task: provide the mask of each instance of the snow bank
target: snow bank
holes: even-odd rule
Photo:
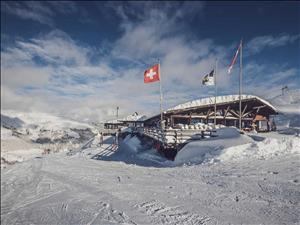
[[[5,128],[1,126],[1,140],[9,139],[13,139],[14,137],[12,135],[12,130]]]
[[[222,128],[218,129],[216,133],[217,137],[208,139],[191,142],[189,143],[180,150],[176,156],[174,162],[177,165],[188,163],[201,163],[205,160],[212,157],[220,154],[222,150],[233,146],[246,144],[247,143],[252,143],[253,139],[245,135],[241,135],[237,129],[233,127],[228,127],[226,128]]]
[[[137,153],[141,147],[141,143],[139,139],[135,136],[131,137],[131,135],[127,135],[123,141],[123,145],[124,143],[128,148],[129,150],[134,152]]]
[[[278,139],[274,138],[267,138],[261,142],[257,142],[240,146],[236,146],[228,148],[223,150],[221,154],[214,159],[214,161],[233,161],[242,160],[246,159],[253,158],[264,160],[269,159],[283,155],[287,154],[291,154],[300,155],[300,139],[296,137],[287,137]]]
[[[78,133],[71,130],[67,130],[66,132],[68,136],[73,138],[78,139],[80,138],[80,135]]]
[[[22,149],[6,152],[2,152],[1,157],[3,159],[5,159],[5,161],[11,163],[18,162],[22,162],[35,157],[39,157],[41,156],[43,151],[41,149],[37,148],[33,148],[31,149]]]
[[[12,135],[12,130],[1,127],[1,168],[5,167],[4,163],[10,163],[21,162],[41,155],[43,151],[43,150],[39,148],[40,146],[25,141],[17,137]]]
[[[217,133],[219,138],[215,139],[210,139],[188,143],[177,155],[174,163],[178,165],[186,163],[200,163],[226,162],[242,160],[247,160],[250,158],[254,158],[264,160],[282,155],[291,154],[300,155],[300,138],[296,136],[285,136],[279,135],[275,138],[269,137],[260,142],[256,142],[246,135],[242,135],[234,128],[222,128]]]

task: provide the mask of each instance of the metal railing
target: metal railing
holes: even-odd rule
[[[159,128],[142,128],[138,131],[142,134],[158,141],[166,145],[175,145],[187,143],[187,142],[195,140],[199,140],[203,139],[207,136],[212,136],[213,133],[217,131],[210,129],[165,129],[163,130]]]

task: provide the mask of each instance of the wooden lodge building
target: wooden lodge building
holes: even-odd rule
[[[217,128],[224,126],[234,126],[239,128],[239,95],[230,95],[226,96],[217,96],[215,105],[215,97],[204,98],[181,104],[167,110],[163,114],[163,129],[161,129],[161,115],[159,114],[146,118],[147,117],[135,114],[122,119],[111,121],[107,121],[104,125],[104,134],[114,134],[121,128],[124,134],[128,133],[141,135],[144,140],[150,140],[153,145],[158,151],[163,153],[168,158],[173,159],[179,150],[187,143],[191,141],[205,139],[207,136],[214,137]],[[277,114],[276,108],[266,101],[256,96],[250,95],[241,95],[242,108],[241,112],[242,116],[242,129],[250,131],[254,129],[259,132],[264,132],[276,129],[273,116]],[[214,127],[215,111],[216,104],[216,127]],[[131,129],[126,129],[128,127]]]
[[[144,121],[146,118],[146,116],[142,115],[138,115],[138,114],[136,111],[135,113],[124,118],[117,119],[108,121],[107,120],[104,124],[104,128],[107,132],[109,129],[112,133],[116,132],[119,128],[128,127],[143,127]]]
[[[215,105],[215,97],[208,97],[178,105],[164,112],[165,128],[178,128],[178,125],[192,125],[197,123],[214,124],[215,113],[214,109]],[[247,130],[255,129],[258,131],[268,131],[276,129],[274,120],[272,116],[277,114],[276,108],[266,101],[257,96],[249,95],[241,95],[242,103],[242,129]],[[230,95],[226,96],[216,96],[216,124],[221,124],[227,126],[234,126],[239,127],[239,95]],[[143,121],[145,127],[158,127],[160,122],[160,114],[148,118]]]
[[[181,128],[178,126],[191,126],[198,123],[210,124],[214,124],[215,113],[214,109],[215,105],[215,97],[208,97],[181,104],[169,109],[163,113],[164,123],[165,128]],[[241,95],[242,103],[242,129],[247,130],[255,129],[258,131],[268,131],[276,129],[274,118],[274,115],[278,114],[276,108],[266,101],[259,97],[251,95]],[[225,96],[216,96],[216,124],[221,124],[225,126],[232,126],[239,127],[239,95],[229,95]],[[160,114],[157,114],[147,118],[147,117],[135,113],[124,118],[108,121],[104,124],[104,128],[107,129],[116,130],[123,127],[133,127],[160,128]]]

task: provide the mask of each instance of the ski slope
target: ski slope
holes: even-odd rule
[[[290,121],[297,112],[297,101],[287,101],[276,99],[277,103],[281,102],[283,107],[285,102],[296,110],[281,114],[286,122],[278,132],[241,134],[234,128],[222,128],[217,131],[218,137],[189,143],[179,152],[174,161],[170,161],[162,157],[150,146],[144,143],[138,137],[128,135],[118,146],[114,145],[114,137],[105,137],[104,144],[99,147],[99,136],[82,136],[89,125],[79,123],[58,118],[28,116],[24,114],[5,114],[6,128],[1,125],[1,157],[5,152],[15,158],[22,157],[18,162],[3,169],[1,161],[1,224],[7,225],[16,224],[64,225],[69,224],[139,224],[143,225],[240,224],[270,224],[274,225],[289,224],[300,224],[300,139],[297,124]],[[58,143],[65,138],[73,143],[63,151],[66,146],[58,146],[61,151],[47,155],[34,152],[35,147],[49,145],[43,142],[38,145],[34,141],[40,137],[46,137]],[[19,136],[12,135],[13,130],[20,132]]]
[[[139,148],[140,144],[135,137],[129,138],[120,144],[119,148],[113,145],[113,137],[105,138],[103,147],[97,146],[98,142],[95,138],[74,154],[57,153],[35,158],[9,167],[1,171],[1,224],[154,224],[295,224],[299,223],[299,202],[300,198],[299,183],[299,153],[295,147],[295,151],[283,152],[275,157],[262,158],[250,157],[240,157],[235,160],[214,161],[213,163],[192,164],[188,166],[177,166],[159,157],[146,157],[151,155],[148,150],[144,151]],[[268,146],[269,144],[259,140],[258,145]],[[289,138],[300,141],[298,137],[289,136]],[[225,147],[223,153],[231,150]],[[235,155],[239,156],[239,152],[235,151]]]

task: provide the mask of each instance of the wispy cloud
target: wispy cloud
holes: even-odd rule
[[[298,41],[300,38],[300,34],[296,35],[283,34],[276,36],[268,35],[256,37],[249,41],[246,46],[247,50],[251,53],[249,54],[256,54],[262,51],[267,48],[273,48],[283,46]]]
[[[1,4],[1,12],[10,14],[14,15],[22,19],[30,20],[53,27],[55,27],[55,20],[58,15],[66,15],[68,16],[72,14],[78,14],[78,20],[84,23],[87,22],[91,22],[87,12],[84,8],[79,8],[76,2],[68,1],[2,1]]]
[[[149,20],[150,18],[154,18],[158,21],[165,18],[173,19],[179,20],[184,18],[190,20],[196,16],[200,16],[205,4],[204,2],[178,1],[169,2],[169,1],[135,1],[119,2],[109,1],[104,3],[99,3],[98,6],[101,10],[105,9],[107,13],[111,14],[111,10],[115,12],[116,15],[125,21],[132,22],[132,21],[139,22]],[[106,9],[112,9],[109,11]]]
[[[160,57],[165,108],[190,100],[213,94],[213,88],[201,86],[201,78],[213,68],[216,58],[219,58],[218,71],[218,87],[219,93],[234,94],[237,89],[238,81],[235,69],[230,77],[226,73],[228,64],[232,56],[232,52],[228,52],[229,46],[222,45],[211,39],[203,39],[197,38],[183,30],[183,18],[201,15],[203,4],[186,2],[178,3],[181,7],[174,8],[173,3],[163,2],[165,8],[161,9],[154,3],[143,3],[128,2],[133,8],[118,2],[112,2],[108,9],[113,11],[122,19],[119,25],[122,34],[115,41],[111,41],[106,50],[100,49],[101,55],[94,47],[77,41],[65,32],[55,29],[45,34],[41,34],[28,40],[18,40],[11,46],[4,47],[1,51],[1,100],[2,108],[16,108],[20,110],[39,110],[67,116],[78,119],[104,120],[114,116],[115,108],[119,105],[121,116],[137,111],[148,115],[159,111],[159,85],[155,83],[151,84],[143,84],[143,71]],[[249,58],[244,70],[244,82],[248,84],[244,89],[246,93],[266,95],[266,87],[274,90],[284,83],[292,86],[300,70],[286,66],[276,66],[263,65]],[[250,50],[259,53],[264,47],[271,47],[296,41],[295,37],[278,41],[270,35],[272,41],[265,41],[263,45],[258,41],[263,37],[258,37],[252,40],[248,46],[257,50]],[[77,9],[70,9],[67,13],[73,13]],[[133,15],[139,18],[132,21]],[[192,8],[189,4],[195,4]]]
[[[3,12],[18,16],[19,17],[23,19],[28,19],[39,22],[39,23],[48,25],[53,26],[54,23],[52,17],[54,14],[52,10],[51,9],[40,2],[37,2],[29,1],[27,2],[1,2],[1,9]]]

